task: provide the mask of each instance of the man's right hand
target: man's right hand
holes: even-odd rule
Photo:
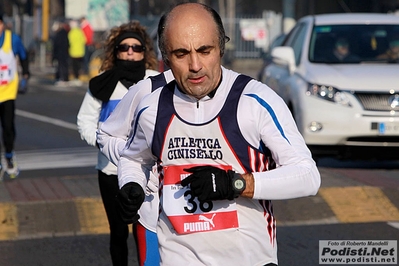
[[[139,209],[144,201],[145,196],[144,192],[142,188],[139,184],[133,182],[129,182],[122,187],[119,191],[116,197],[117,205],[119,209],[119,212],[123,221],[127,224],[134,223],[138,221],[140,217],[137,213]]]

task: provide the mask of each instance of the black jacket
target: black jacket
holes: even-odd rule
[[[53,60],[63,61],[68,60],[69,56],[68,50],[69,48],[68,34],[67,30],[63,28],[56,32],[56,33],[53,40]]]

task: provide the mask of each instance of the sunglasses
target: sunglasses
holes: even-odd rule
[[[139,45],[134,45],[120,44],[115,47],[116,50],[120,52],[127,52],[131,47],[134,52],[140,53],[144,51],[145,51],[145,46]]]

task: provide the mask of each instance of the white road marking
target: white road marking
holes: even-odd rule
[[[33,119],[39,121],[52,124],[58,126],[74,130],[77,130],[77,125],[72,123],[67,122],[57,119],[45,116],[32,113],[17,109],[15,112],[17,116],[18,115],[27,118]]]
[[[16,162],[20,170],[54,169],[61,168],[95,166],[97,162],[97,156],[98,150],[97,148],[88,146],[83,148],[79,147],[78,148],[58,149],[41,150],[21,151],[15,151]],[[57,119],[20,110],[17,109],[15,113],[20,116],[51,124],[68,129],[77,130],[77,125]],[[4,158],[1,158],[4,166]]]
[[[95,166],[97,162],[97,157],[98,149],[94,147],[87,147],[83,148],[77,148],[59,149],[43,150],[21,151],[15,151],[15,155],[17,164],[20,170],[29,170],[48,169],[65,168],[78,167]],[[2,158],[4,166],[4,158]]]
[[[388,222],[387,224],[397,229],[399,229],[399,222]]]

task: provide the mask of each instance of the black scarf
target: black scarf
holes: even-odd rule
[[[99,75],[93,78],[89,82],[89,89],[92,95],[96,98],[104,102],[109,100],[119,80],[127,89],[131,86],[144,78],[146,69],[144,59],[140,61],[135,61],[121,60],[117,59],[115,66],[111,69],[106,71]]]

